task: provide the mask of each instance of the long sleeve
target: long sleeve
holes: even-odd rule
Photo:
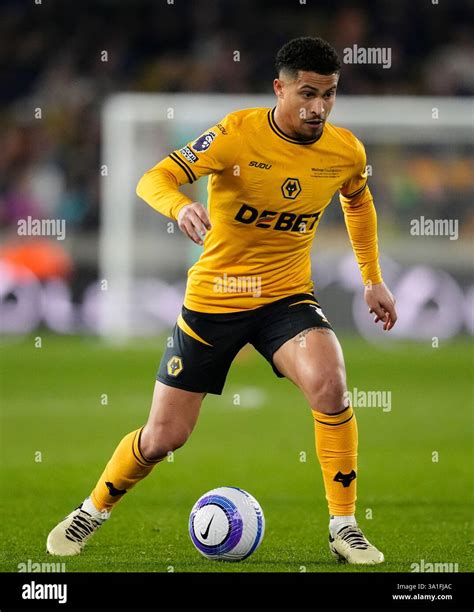
[[[340,200],[344,215],[346,227],[364,284],[375,284],[383,281],[379,261],[377,231],[377,217],[372,195],[367,184],[366,157],[363,145],[358,140],[358,158],[355,175],[342,186],[340,196]]]
[[[186,183],[193,183],[201,177],[211,174],[220,172],[232,165],[241,145],[241,136],[233,121],[232,116],[228,115],[223,120],[183,147],[175,151],[144,174],[137,185],[136,193],[153,208],[163,214],[176,220],[178,213],[183,206],[193,201],[179,191],[179,186]]]
[[[137,195],[150,205],[154,209],[166,216],[176,220],[180,209],[185,205],[191,203],[191,199],[179,191],[178,187],[186,181],[180,182],[178,172],[179,168],[175,168],[173,162],[167,158],[149,170],[143,175],[138,184],[136,190]]]

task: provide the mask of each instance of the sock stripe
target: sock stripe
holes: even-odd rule
[[[132,444],[132,451],[135,458],[140,465],[144,467],[149,467],[149,466],[145,461],[139,450],[138,445],[136,445],[136,441],[138,433],[138,429],[135,433],[134,438]]]
[[[344,424],[348,422],[353,418],[354,414],[352,414],[349,418],[341,422],[337,423],[329,423],[315,418],[315,422],[316,421],[319,423],[331,426],[338,426]]]
[[[313,410],[313,416],[315,421],[322,424],[332,426],[336,426],[344,424],[350,421],[354,417],[354,412],[351,405],[349,405],[341,411],[337,413],[329,414],[325,414],[315,410]]]
[[[134,454],[136,458],[140,463],[146,467],[159,463],[163,459],[160,459],[153,461],[146,459],[140,450],[140,442],[142,433],[144,425],[140,430],[136,432],[133,443],[132,448]],[[138,434],[138,440],[136,439]],[[139,458],[137,455],[138,452]]]

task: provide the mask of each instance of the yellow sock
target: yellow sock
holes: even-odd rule
[[[315,428],[316,450],[321,467],[330,514],[336,516],[355,514],[356,490],[357,460],[358,430],[355,415],[351,406],[337,414],[329,415],[313,410]]]
[[[123,495],[142,479],[146,477],[160,460],[153,462],[144,458],[139,449],[139,442],[143,427],[126,435],[120,442],[91,494],[91,499],[98,510],[110,510],[122,499]]]

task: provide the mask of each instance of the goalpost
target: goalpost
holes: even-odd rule
[[[141,175],[175,149],[182,146],[234,110],[255,107],[273,107],[275,102],[273,96],[261,95],[247,96],[220,94],[156,94],[124,93],[113,95],[106,100],[102,112],[101,216],[99,243],[99,332],[106,339],[117,343],[147,332],[150,328],[136,315],[137,309],[151,289],[150,280],[155,279],[155,290],[163,282],[160,302],[155,306],[170,314],[164,317],[171,324],[181,295],[170,290],[170,281],[185,280],[185,271],[199,249],[183,236],[176,225],[146,206],[135,194],[135,187]],[[472,125],[472,105],[469,99],[407,97],[383,97],[341,96],[337,101],[330,121],[354,131],[364,143],[440,144],[470,141],[471,135],[468,126]],[[206,183],[204,179],[191,186],[182,187],[184,191],[198,201],[206,202]]]

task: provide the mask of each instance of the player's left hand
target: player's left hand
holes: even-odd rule
[[[369,313],[375,314],[374,321],[376,323],[382,321],[384,330],[388,331],[393,328],[398,318],[395,306],[395,298],[385,284],[382,282],[375,284],[370,284],[365,286],[364,297],[366,302],[369,307]]]

